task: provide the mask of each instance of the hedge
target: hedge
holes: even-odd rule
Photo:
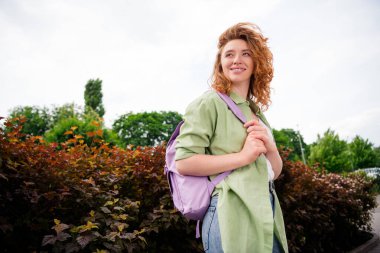
[[[376,207],[376,197],[372,190],[375,183],[363,174],[353,173],[343,176],[333,173],[327,173],[326,171],[318,172],[315,168],[311,168],[305,165],[301,162],[293,162],[286,159],[289,153],[283,152],[282,157],[284,161],[284,165],[282,173],[276,183],[276,189],[283,211],[289,247],[291,252],[345,252],[359,245],[370,238],[371,224],[371,210]]]
[[[24,119],[16,118],[5,122],[8,131],[0,130],[0,244],[3,252],[203,252],[200,240],[195,240],[195,222],[190,222],[183,218],[173,207],[166,178],[163,173],[165,146],[138,147],[133,150],[111,147],[102,140],[102,130],[88,133],[86,138],[92,138],[90,147],[83,141],[84,137],[75,133],[75,128],[70,129],[65,133],[70,139],[63,143],[46,143],[40,136],[25,136],[21,131]],[[284,167],[281,177],[276,182],[276,187],[283,210],[290,252],[343,252],[359,243],[358,238],[370,231],[371,218],[370,212],[375,206],[375,197],[370,192],[373,183],[361,175],[353,174],[345,177],[335,174],[320,173],[298,162],[287,161],[287,153],[283,153]]]

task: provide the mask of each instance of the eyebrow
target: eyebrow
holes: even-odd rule
[[[225,50],[224,54],[227,53],[234,52],[237,50],[231,49],[226,51]],[[242,52],[250,52],[250,49],[243,49]]]

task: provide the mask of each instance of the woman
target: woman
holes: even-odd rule
[[[213,75],[212,90],[205,93],[189,105],[184,116],[184,123],[177,138],[176,151],[176,165],[179,172],[184,175],[203,176],[214,176],[225,171],[234,170],[231,174],[220,183],[215,188],[209,209],[203,220],[202,231],[202,239],[205,252],[223,252],[227,253],[248,252],[263,253],[288,252],[282,214],[273,186],[273,180],[278,177],[282,169],[282,163],[269,127],[261,111],[269,106],[270,100],[270,83],[273,76],[272,55],[267,45],[267,40],[261,33],[258,27],[250,23],[239,23],[227,29],[219,38],[218,49]],[[243,125],[227,107],[215,91],[221,92],[229,95],[242,111],[248,121]]]

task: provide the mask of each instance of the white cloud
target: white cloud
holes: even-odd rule
[[[5,115],[10,108],[19,105],[46,105],[73,102],[82,104],[85,83],[91,78],[103,79],[103,91],[107,125],[120,115],[129,111],[175,110],[183,113],[188,103],[208,88],[207,81],[211,74],[218,35],[229,26],[240,21],[251,21],[257,23],[268,37],[275,58],[275,71],[273,105],[267,114],[275,128],[296,128],[297,124],[308,142],[315,140],[317,133],[321,133],[333,126],[343,135],[362,134],[380,146],[379,136],[373,117],[359,120],[367,123],[351,129],[339,123],[380,106],[376,93],[380,94],[377,75],[380,55],[380,35],[377,28],[379,21],[379,4],[372,1],[324,1],[316,2],[294,1],[290,2],[274,1],[183,1],[158,0],[154,1],[51,1],[45,0],[29,1],[18,0],[0,2],[0,86],[0,115]]]
[[[346,138],[350,140],[357,135],[358,135],[364,138],[368,138],[371,142],[376,143],[380,143],[380,107],[376,108],[371,108],[361,112],[360,114],[356,114],[334,123],[331,127],[337,131],[341,136],[341,137]]]

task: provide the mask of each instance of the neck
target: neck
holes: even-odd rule
[[[249,83],[245,84],[241,83],[242,84],[237,84],[233,83],[231,88],[233,92],[234,92],[240,96],[241,97],[245,99],[249,98],[248,97]]]

